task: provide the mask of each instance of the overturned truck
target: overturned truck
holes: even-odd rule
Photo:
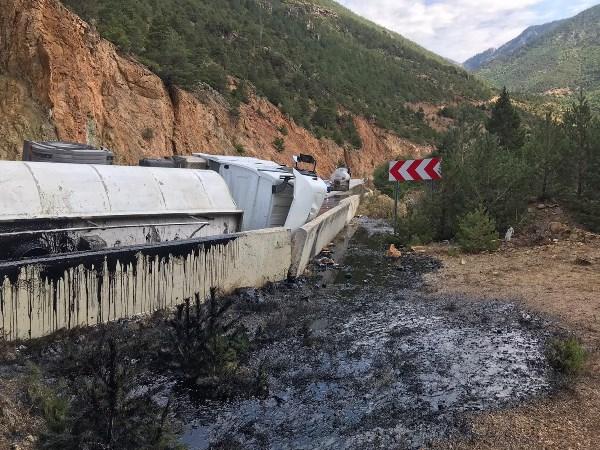
[[[0,169],[0,260],[10,260],[66,253],[191,239],[240,232],[243,213],[236,205],[223,178],[214,172],[185,169],[174,170],[159,168],[1,161]]]
[[[206,160],[210,169],[220,174],[229,188],[237,205],[245,211],[242,226],[242,231],[278,227],[284,227],[294,231],[312,220],[319,214],[327,193],[327,185],[315,174],[316,160],[307,154],[296,157],[296,167],[292,169],[274,162],[250,157],[224,156],[196,153],[195,155]],[[302,170],[298,165],[300,161],[313,163],[313,170]]]
[[[63,328],[91,325],[172,307],[189,300],[202,302],[214,288],[226,294],[239,287],[258,286],[288,278],[294,252],[304,258],[304,252],[293,251],[292,237],[319,214],[328,187],[313,170],[292,169],[272,162],[249,158],[197,155],[204,169],[117,166],[103,165],[0,161],[0,329],[0,338],[11,340],[43,336]],[[328,211],[303,246],[315,250],[321,243],[316,237],[331,238],[320,229],[337,232],[348,218],[347,207],[335,213]],[[296,264],[294,274],[301,273],[302,267]]]

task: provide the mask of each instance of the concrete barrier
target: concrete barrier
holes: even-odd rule
[[[291,262],[291,233],[284,229],[269,229],[259,231],[213,237],[189,241],[170,242],[157,245],[132,247],[41,258],[36,260],[0,263],[0,330],[6,339],[12,340],[41,337],[63,328],[92,325],[173,307],[188,299],[206,300],[212,287],[226,294],[243,287],[260,287],[269,282],[281,281],[287,277]]]
[[[294,232],[292,236],[292,263],[290,269],[290,277],[296,277],[301,276],[312,259],[329,243],[339,234],[355,215],[360,203],[360,196],[351,196],[340,201],[339,205],[313,220]]]
[[[39,259],[0,263],[0,335],[9,340],[36,338],[50,334],[60,329],[93,325],[174,307],[188,299],[205,300],[213,287],[226,294],[243,287],[260,287],[268,283],[302,275],[312,258],[337,236],[355,215],[361,199],[355,195],[342,199],[339,205],[305,225],[291,235],[289,230],[278,228],[191,240],[43,257]]]
[[[348,223],[355,217],[357,212],[360,205],[361,197],[358,195],[354,195],[352,196],[347,198],[343,200],[342,200],[341,204],[347,203],[349,206],[348,210],[347,223]]]

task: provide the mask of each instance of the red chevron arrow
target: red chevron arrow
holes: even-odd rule
[[[400,161],[390,164],[390,174],[391,180],[403,181],[404,180],[403,176],[399,172],[404,162],[405,161]]]
[[[437,180],[441,179],[440,164],[440,159],[438,158],[432,158],[428,165],[424,169],[426,173],[430,176],[432,180]]]
[[[418,181],[416,180],[421,180],[422,178],[417,171],[417,170],[423,161],[419,160],[415,160],[409,167],[407,170],[408,174],[411,176],[413,180]]]

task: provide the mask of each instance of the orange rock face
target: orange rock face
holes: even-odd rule
[[[0,74],[16,80],[29,91],[19,93],[19,98],[30,99],[28,110],[39,111],[39,121],[49,121],[55,129],[43,135],[55,135],[58,139],[83,142],[110,148],[116,153],[118,163],[135,164],[142,157],[156,157],[197,152],[232,154],[242,153],[289,164],[293,154],[306,153],[314,155],[319,162],[318,170],[322,176],[328,176],[338,164],[348,161],[355,176],[370,176],[374,166],[399,155],[421,156],[431,151],[429,147],[417,146],[358,117],[354,120],[364,143],[362,150],[346,150],[327,139],[318,139],[286,117],[272,104],[262,98],[251,96],[249,103],[241,106],[239,115],[232,115],[224,98],[209,88],[192,93],[175,88],[168,89],[161,80],[146,67],[118,52],[115,46],[100,37],[93,28],[55,0],[0,0]],[[25,126],[13,127],[9,141],[0,143],[0,147],[18,148],[21,139],[40,137]],[[4,83],[5,90],[0,92],[0,105],[5,97],[14,98],[16,94],[8,92],[16,83]],[[284,140],[284,149],[278,152],[273,143],[277,137]],[[0,110],[0,120],[16,121]],[[0,157],[16,156],[14,152],[0,151]],[[281,134],[282,126],[287,130],[287,135]]]

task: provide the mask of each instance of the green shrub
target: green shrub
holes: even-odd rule
[[[68,343],[64,348],[60,364],[62,368],[69,367],[67,378],[44,378],[44,373],[52,376],[53,366],[42,368],[29,364],[29,374],[26,379],[26,394],[32,405],[44,421],[45,426],[39,428],[39,448],[50,450],[109,449],[139,449],[174,450],[183,448],[177,442],[177,435],[170,411],[170,399],[164,407],[155,400],[161,388],[147,386],[145,379],[137,375],[134,360],[122,353],[116,339],[103,334],[99,343],[95,344],[83,340],[76,343]]]
[[[244,146],[240,143],[236,142],[235,144],[234,142],[234,148],[236,152],[240,155],[244,155],[246,152],[246,150]]]
[[[565,197],[569,211],[573,214],[577,222],[594,232],[600,232],[600,200],[585,198],[578,199],[575,195]]]
[[[577,376],[583,369],[586,357],[585,350],[579,341],[573,337],[565,339],[556,339],[550,342],[546,352],[547,359],[551,366],[558,372],[564,375],[571,376]]]
[[[495,221],[481,207],[473,212],[467,213],[459,222],[457,236],[457,241],[461,249],[466,252],[473,253],[496,250],[499,246],[499,236],[496,230]]]
[[[67,426],[67,418],[69,410],[69,403],[63,396],[59,396],[55,390],[45,385],[42,381],[42,376],[40,368],[32,363],[29,367],[30,373],[26,380],[26,389],[27,395],[33,406],[39,410],[43,417],[50,433],[61,433],[65,431]]]
[[[146,127],[142,132],[142,138],[146,141],[151,141],[154,137],[154,132],[152,128]]]
[[[405,244],[402,239],[398,236],[391,234],[385,234],[381,235],[382,241],[385,249],[388,249],[390,245],[393,245],[399,248],[403,247]]]
[[[273,141],[273,145],[276,150],[280,153],[284,151],[285,149],[285,142],[283,138],[279,137]]]
[[[284,125],[277,127],[278,132],[282,134],[283,136],[287,136],[289,132],[288,131],[287,127]]]
[[[431,243],[434,239],[435,235],[435,231],[427,211],[426,212],[422,205],[416,208],[409,209],[407,216],[399,219],[396,226],[396,230],[399,240],[405,245],[421,245]]]

